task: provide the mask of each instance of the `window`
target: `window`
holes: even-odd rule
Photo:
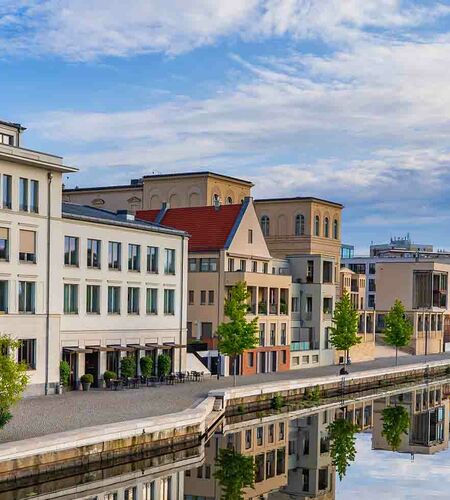
[[[240,262],[240,269],[238,269],[242,272],[245,272],[246,270],[246,261],[245,259],[241,259]]]
[[[230,258],[228,260],[228,270],[229,272],[233,272],[234,270],[234,259]]]
[[[279,425],[279,440],[282,441],[285,439],[285,426],[284,422],[280,422]]]
[[[64,284],[64,314],[78,314],[78,284]]]
[[[121,269],[121,243],[115,242],[110,241],[108,245],[108,269],[119,270]]]
[[[137,500],[137,487],[135,486],[127,488],[124,491],[124,500]]]
[[[292,297],[291,302],[291,312],[294,313],[298,313],[299,311],[299,297]]]
[[[282,345],[286,345],[287,343],[286,325],[286,323],[281,323],[281,335],[280,344]],[[284,350],[283,352],[285,352]]]
[[[252,271],[253,273],[257,273],[258,271],[258,265],[257,261],[252,261]]]
[[[11,209],[12,207],[12,176],[10,175],[3,175],[3,199],[2,204],[4,209]]]
[[[14,146],[14,136],[12,135],[1,133],[0,134],[0,144]]]
[[[296,236],[300,236],[305,234],[305,218],[303,214],[297,214],[295,218],[295,234]]]
[[[131,271],[139,272],[140,270],[140,245],[133,244],[129,244],[128,247],[128,270]]]
[[[348,265],[349,269],[358,274],[366,274],[366,265],[364,264],[350,264]]]
[[[331,342],[330,344],[331,331],[330,327],[325,327],[324,331],[325,343],[324,341],[325,349],[331,349],[332,347]]]
[[[155,491],[155,483],[156,482],[152,481],[151,482],[143,484],[142,499],[143,500],[156,500]]]
[[[376,267],[375,263],[369,263],[369,274],[376,274]]]
[[[210,290],[208,293],[208,303],[209,305],[213,305],[214,303],[214,290]]]
[[[24,313],[35,314],[35,282],[19,281],[19,312]]]
[[[323,302],[323,313],[327,315],[331,315],[332,313],[333,303],[333,299],[330,297],[324,297]]]
[[[316,236],[320,236],[320,216],[316,215],[314,221],[314,235]]]
[[[8,312],[8,281],[4,280],[0,281],[0,314],[7,314]]]
[[[86,290],[86,313],[91,314],[100,314],[100,285],[87,285]]]
[[[104,500],[118,500],[118,493],[116,492],[109,492],[104,494]]]
[[[270,220],[268,216],[265,215],[261,217],[261,228],[264,236],[269,236],[270,232]]]
[[[259,326],[259,345],[263,347],[265,346],[265,325],[264,323],[260,323]]]
[[[252,444],[252,431],[251,429],[247,429],[245,432],[245,449],[247,449],[251,448]]]
[[[139,288],[135,287],[128,287],[128,314],[139,314],[139,298],[140,292]]]
[[[375,295],[371,294],[369,295],[368,296],[368,307],[371,308],[375,308]]]
[[[334,219],[333,224],[333,238],[335,239],[339,239],[339,224],[337,219]]]
[[[175,250],[173,249],[165,249],[165,263],[164,270],[165,274],[175,274]]]
[[[9,259],[9,229],[7,228],[0,227],[0,260],[4,261],[8,261]]]
[[[264,274],[268,274],[268,263],[266,262],[264,263],[263,264],[263,272]]]
[[[189,272],[197,272],[197,259],[195,258],[189,258],[188,260]]]
[[[25,262],[36,263],[36,243],[35,239],[36,233],[33,231],[23,230],[19,230],[19,259],[21,262]]]
[[[30,183],[30,211],[33,213],[38,213],[39,211],[39,182],[35,180],[31,180]]]
[[[22,211],[28,211],[28,179],[23,178],[19,178],[19,210]]]
[[[256,432],[256,437],[257,445],[260,446],[263,444],[263,427],[257,427]]]
[[[158,312],[158,289],[156,288],[149,288],[147,289],[146,306],[146,313],[156,315]]]
[[[158,247],[149,246],[148,248],[147,246],[147,272],[156,274],[159,272],[158,269],[159,251]]]
[[[375,279],[371,278],[368,281],[368,286],[369,292],[375,292],[376,290],[376,284]]]
[[[201,305],[205,305],[206,303],[206,290],[201,290],[200,295],[200,303]]]
[[[164,314],[169,315],[174,315],[175,311],[174,312],[175,306],[174,301],[175,291],[171,289],[165,289],[164,292]]]
[[[273,443],[275,438],[275,429],[274,424],[270,424],[268,427],[268,441],[269,443]]]
[[[217,259],[215,258],[201,258],[200,261],[200,272],[216,272],[217,270]]]
[[[270,344],[273,346],[277,345],[276,344],[276,323],[271,323],[270,326]]]
[[[65,236],[64,261],[65,265],[70,266],[78,266],[79,264],[78,254],[79,250],[79,240],[77,237]]]
[[[326,217],[324,219],[324,236],[328,238],[330,234],[329,219],[330,218]]]
[[[28,370],[32,370],[36,369],[36,339],[20,339],[21,344],[18,350],[18,362],[24,362],[27,366]]]
[[[254,230],[250,229],[248,231],[248,243],[251,244],[253,243],[253,231]]]
[[[120,299],[121,289],[119,286],[108,286],[108,314],[120,314],[120,307],[121,303]]]
[[[306,296],[306,313],[310,313],[311,314],[313,310],[313,301],[312,296],[308,296],[307,298]]]
[[[195,294],[194,290],[189,290],[188,295],[188,304],[190,305],[194,305],[194,302]]]
[[[87,242],[87,268],[95,268],[100,269],[101,265],[101,244],[100,240],[88,239]]]
[[[307,283],[312,283],[314,278],[314,261],[312,260],[308,260],[307,263],[307,268],[306,279]]]
[[[201,338],[204,339],[212,339],[213,335],[213,327],[211,322],[202,322],[201,325]]]
[[[252,352],[248,352],[247,355],[247,363],[248,367],[253,367],[254,365],[254,353]]]
[[[333,263],[329,261],[324,261],[323,264],[323,283],[332,283],[333,279]]]

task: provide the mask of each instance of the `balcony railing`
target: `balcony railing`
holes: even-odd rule
[[[290,346],[290,350],[293,351],[304,351],[315,350],[319,349],[319,347],[318,342],[302,341],[293,341]]]

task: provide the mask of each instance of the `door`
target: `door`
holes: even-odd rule
[[[85,373],[92,375],[94,380],[93,387],[98,387],[99,371],[99,351],[93,351],[93,352],[85,354]]]
[[[259,355],[259,373],[266,373],[266,353],[264,352],[260,352]]]
[[[73,389],[77,389],[78,369],[78,354],[73,352],[63,351],[63,359],[68,363],[70,368],[69,383],[69,387]]]
[[[273,351],[269,354],[271,354],[271,370],[272,372],[276,372],[277,370],[277,351]]]

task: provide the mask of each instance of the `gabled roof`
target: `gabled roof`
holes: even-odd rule
[[[188,236],[185,232],[172,228],[157,224],[152,221],[148,221],[130,218],[128,218],[123,214],[113,212],[108,210],[96,208],[89,206],[64,202],[62,205],[62,214],[63,218],[87,221],[132,228],[143,230],[160,232],[170,234],[182,236]]]
[[[216,209],[214,206],[191,207],[181,208],[172,208],[157,210],[147,210],[137,211],[136,217],[145,221],[155,222],[184,231],[190,234],[189,245],[189,251],[216,251],[221,249],[228,248],[250,200],[246,199],[243,204],[223,205]]]

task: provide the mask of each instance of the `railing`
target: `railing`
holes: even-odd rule
[[[306,341],[293,341],[290,346],[290,350],[293,351],[304,351],[315,350],[319,349],[318,343],[314,342]]]

